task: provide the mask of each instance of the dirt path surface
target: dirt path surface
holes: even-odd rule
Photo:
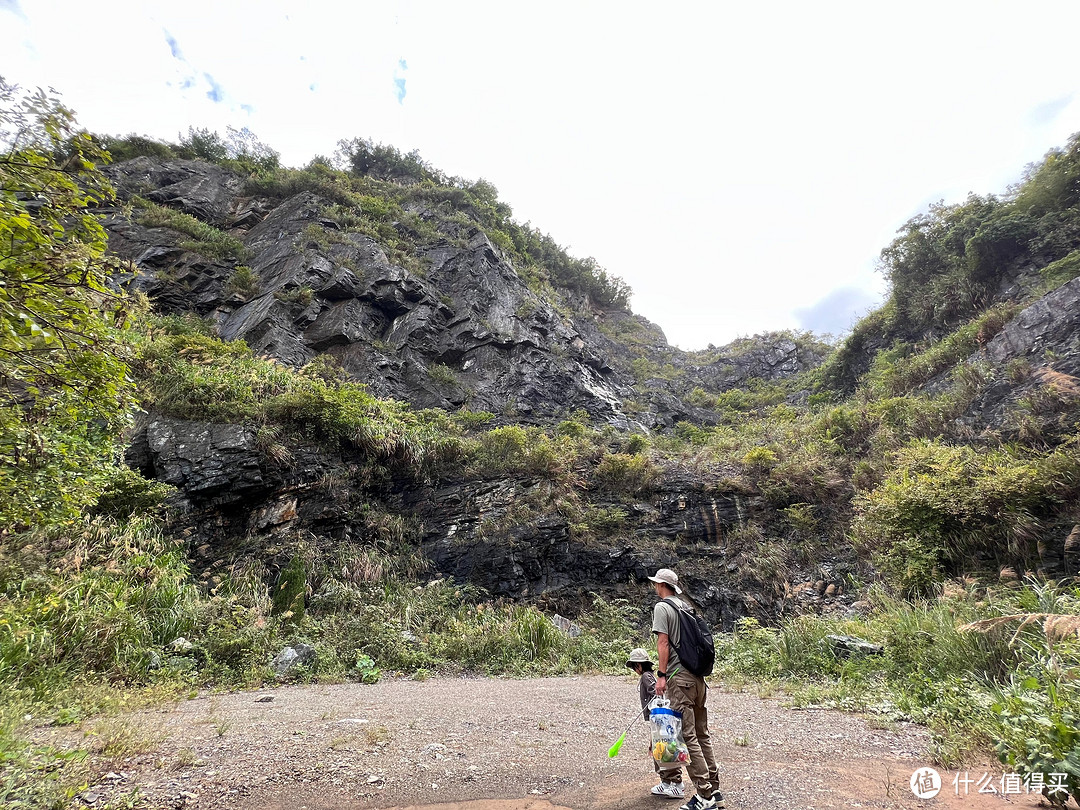
[[[132,714],[109,725],[53,731],[72,744],[86,745],[84,733],[111,734],[146,752],[97,762],[102,778],[79,798],[83,806],[103,805],[137,791],[144,807],[321,810],[379,807],[424,807],[430,810],[613,810],[617,808],[677,808],[679,803],[650,796],[654,779],[647,751],[647,725],[637,721],[618,757],[610,760],[605,753],[631,719],[637,688],[632,678],[598,676],[525,680],[440,678],[427,681],[391,680],[371,686],[351,684],[284,687],[272,690],[200,697],[174,706]],[[926,732],[905,724],[886,728],[853,714],[786,709],[777,701],[713,689],[709,697],[710,721],[728,808],[970,808],[1039,807],[1034,795],[1002,795],[1001,769],[989,764],[967,770],[971,783],[953,786],[954,771],[942,771],[942,790],[935,799],[917,799],[908,785],[912,772],[928,765]],[[979,794],[977,781],[988,771],[1000,795]]]

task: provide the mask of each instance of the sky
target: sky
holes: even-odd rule
[[[936,201],[961,202],[970,192],[1003,194],[1030,164],[1080,130],[1080,69],[1074,52],[1080,12],[1077,0],[904,0],[637,3],[578,0],[507,2],[388,0],[380,3],[260,0],[118,0],[98,6],[78,0],[0,0],[0,75],[27,88],[54,87],[86,128],[104,134],[141,134],[175,142],[190,128],[248,128],[293,167],[334,152],[338,140],[361,136],[412,151],[446,174],[491,181],[522,223],[528,221],[579,257],[591,256],[633,288],[632,309],[660,325],[672,343],[689,351],[776,329],[806,329],[840,336],[888,292],[876,259],[904,223]]]

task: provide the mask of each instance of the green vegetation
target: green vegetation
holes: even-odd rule
[[[237,295],[246,300],[252,298],[258,293],[259,285],[258,274],[246,265],[239,265],[234,270],[224,286],[224,292],[225,296]]]
[[[1002,561],[1035,557],[1038,550],[1029,547],[1037,536],[1040,520],[1058,504],[1069,503],[1080,493],[1080,459],[1075,442],[1044,456],[1017,453],[1008,449],[980,452],[971,447],[942,445],[936,442],[913,443],[898,452],[891,472],[879,487],[863,496],[853,530],[858,540],[878,553],[878,565],[883,574],[905,594],[928,593],[948,574],[962,568],[973,573],[995,573],[975,571],[970,561],[987,558]]]
[[[742,390],[726,406],[756,416],[707,429],[681,424],[676,435],[691,446],[681,452],[694,463],[715,465],[736,457],[742,466],[738,481],[764,494],[784,514],[790,560],[815,536],[853,543],[876,583],[864,591],[862,617],[797,615],[770,629],[745,619],[721,645],[719,675],[786,690],[795,702],[877,712],[888,720],[908,719],[927,724],[935,734],[938,761],[954,766],[973,751],[994,749],[1008,769],[1019,774],[1065,774],[1072,797],[1080,796],[1080,747],[1075,729],[1080,699],[1072,673],[1080,662],[1080,588],[1030,576],[1021,587],[998,582],[1043,567],[1046,548],[1062,539],[1076,520],[1075,502],[1080,490],[1080,420],[1076,408],[1077,380],[1055,369],[1056,357],[1017,359],[999,370],[968,360],[1034,297],[1077,276],[1080,217],[1074,177],[1080,175],[1080,139],[1074,137],[1066,150],[1051,152],[1006,199],[970,197],[963,205],[939,205],[911,221],[881,256],[892,294],[886,305],[860,322],[824,365],[800,381],[813,391],[805,408],[775,405]],[[976,396],[1000,384],[1025,387],[1026,395],[1007,402],[1002,427],[975,436],[961,417]],[[847,654],[825,639],[829,635],[851,635],[883,645],[882,655]],[[995,303],[1003,277],[1027,272],[1028,298]],[[695,404],[719,409],[719,397],[700,390],[691,393]],[[766,541],[757,558],[766,560],[777,541]],[[1067,797],[1059,792],[1048,800],[1063,806]]]
[[[970,752],[993,748],[1010,771],[1022,775],[1041,772],[1049,785],[1051,773],[1065,773],[1073,798],[1080,794],[1080,777],[1074,765],[1080,755],[1075,719],[1080,711],[1080,689],[1072,675],[1080,664],[1080,589],[1030,581],[1022,587],[985,590],[972,585],[951,585],[945,596],[929,601],[899,599],[879,587],[870,589],[864,618],[795,617],[770,630],[749,619],[741,621],[733,634],[721,637],[717,658],[720,677],[785,690],[797,706],[816,705],[876,713],[888,720],[913,720],[927,725],[934,734],[936,760],[947,766],[958,766]],[[828,635],[854,636],[883,646],[881,655],[848,653],[827,639]],[[1058,795],[1056,805],[1068,798]]]
[[[626,606],[599,600],[579,620],[587,632],[574,640],[555,628],[548,618],[530,606],[492,602],[479,591],[438,579],[423,584],[424,565],[403,543],[409,530],[388,516],[371,515],[371,525],[382,524],[387,542],[374,546],[335,543],[331,548],[302,547],[271,585],[259,560],[249,560],[208,582],[198,583],[189,569],[182,541],[167,537],[158,521],[141,515],[121,522],[100,518],[8,538],[0,552],[0,709],[0,750],[6,763],[0,787],[7,806],[60,806],[86,785],[85,750],[59,751],[30,744],[23,732],[25,714],[58,725],[78,723],[205,686],[222,687],[258,686],[273,679],[269,660],[284,644],[299,640],[315,644],[319,652],[315,665],[293,672],[289,679],[376,682],[383,672],[471,671],[518,675],[621,670],[626,648],[643,641],[628,623]],[[141,744],[117,730],[94,752],[122,756]]]
[[[314,298],[314,292],[309,286],[301,286],[274,292],[274,298],[287,304],[295,304],[302,308],[307,308],[312,302]]]
[[[179,243],[180,248],[216,258],[242,260],[248,257],[249,252],[240,240],[192,216],[135,196],[131,201],[137,212],[134,219],[145,227],[164,227],[192,237]]]
[[[168,144],[142,136],[108,137],[102,139],[103,146],[117,162],[139,157],[199,159],[224,165],[243,174],[255,175],[276,170],[279,166],[279,153],[264,144],[246,127],[239,129],[228,127],[225,138],[206,129],[189,128],[187,136],[182,137],[179,144]]]
[[[228,343],[200,332],[188,321],[163,318],[135,336],[137,352],[132,364],[141,381],[140,390],[144,405],[177,417],[230,423],[279,424],[309,438],[359,449],[373,459],[388,462],[399,462],[427,472],[462,452],[453,421],[442,411],[414,411],[402,403],[377,399],[366,392],[364,385],[344,382],[327,358],[319,358],[299,372],[255,356],[244,342]]]
[[[453,386],[457,384],[457,376],[454,370],[444,364],[434,363],[428,369],[428,374],[430,379],[434,382],[440,385]]]
[[[25,95],[0,79],[0,242],[5,246],[0,261],[0,477],[0,527],[22,527],[48,520],[70,518],[93,502],[106,479],[131,400],[132,387],[125,363],[128,353],[122,336],[136,303],[109,290],[105,284],[113,263],[105,257],[106,233],[89,208],[112,200],[112,190],[94,164],[106,159],[89,135],[77,130],[72,113],[45,92]]]

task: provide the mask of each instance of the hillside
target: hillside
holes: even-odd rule
[[[592,261],[572,258],[550,237],[516,221],[491,184],[446,177],[416,156],[358,139],[303,169],[282,169],[268,146],[194,130],[180,144],[89,136],[45,97],[20,107],[9,93],[20,135],[2,156],[3,304],[0,505],[0,676],[15,708],[43,701],[45,713],[74,722],[107,706],[104,697],[62,708],[72,683],[250,685],[272,677],[377,680],[381,673],[620,671],[627,647],[648,642],[646,576],[661,566],[676,568],[705,616],[730,636],[725,674],[752,677],[831,677],[861,687],[856,705],[882,701],[974,745],[1023,739],[1024,721],[1007,734],[1002,685],[1028,683],[1054,721],[1071,716],[1075,687],[1060,681],[1061,661],[1075,664],[1076,588],[1080,559],[1080,139],[1054,151],[1007,195],[938,206],[911,221],[881,254],[892,297],[835,349],[807,334],[765,334],[694,354],[669,346],[660,328],[630,311],[627,286]],[[963,620],[994,628],[1031,614],[1048,629],[1020,652],[1004,632],[983,641],[957,630]],[[887,644],[883,662],[850,662],[823,640],[829,630],[861,633]],[[300,668],[270,667],[286,643],[305,651]],[[565,635],[549,620],[556,612],[576,621],[582,634]],[[1053,756],[1073,749],[1062,736]]]
[[[821,363],[828,347],[806,335],[771,334],[706,353],[686,353],[667,345],[661,329],[628,311],[625,287],[589,262],[575,262],[557,251],[533,263],[482,221],[476,187],[457,180],[431,184],[435,173],[413,162],[421,176],[375,179],[379,172],[281,171],[246,181],[236,167],[195,160],[140,156],[108,168],[120,205],[103,211],[111,251],[135,270],[125,285],[145,293],[160,314],[201,318],[202,330],[228,341],[242,340],[260,358],[297,370],[317,367],[372,394],[439,411],[429,416],[471,448],[436,472],[405,463],[377,482],[354,468],[371,461],[369,448],[306,445],[289,421],[304,422],[303,414],[263,413],[238,430],[213,424],[245,411],[214,396],[155,394],[191,370],[147,364],[143,393],[147,407],[127,457],[138,470],[180,488],[191,542],[228,564],[236,539],[276,546],[281,536],[307,532],[315,545],[332,546],[342,539],[362,541],[370,527],[354,517],[363,505],[409,521],[408,544],[418,546],[440,574],[481,586],[494,596],[539,597],[548,608],[576,613],[593,592],[622,593],[620,584],[664,562],[674,564],[674,544],[687,541],[704,546],[682,562],[706,581],[709,561],[729,552],[723,537],[765,509],[756,493],[716,486],[709,471],[687,475],[670,455],[649,453],[652,431],[724,422],[719,397],[750,385],[773,405],[797,394],[794,378]],[[701,599],[729,624],[746,610],[741,590],[778,612],[771,575],[761,582],[714,582]],[[233,350],[203,341],[198,362],[227,366]],[[259,443],[259,420],[282,430],[277,458]],[[219,251],[189,238],[197,226],[214,231]],[[327,497],[316,484],[331,475],[345,485]],[[173,338],[168,354],[196,351]],[[559,271],[563,265],[578,266],[581,277]]]
[[[192,369],[148,364],[142,395],[147,406],[128,458],[144,474],[179,487],[189,534],[221,560],[237,538],[276,546],[279,535],[307,532],[316,544],[365,536],[351,499],[410,522],[409,540],[442,575],[480,585],[493,595],[535,598],[551,609],[575,611],[590,591],[623,594],[619,584],[678,559],[708,612],[727,626],[742,614],[774,618],[806,583],[831,597],[875,567],[909,592],[923,591],[942,577],[977,571],[1072,573],[1064,544],[1077,519],[1067,498],[1076,433],[1077,309],[1072,150],[1054,155],[1005,201],[973,199],[914,219],[882,256],[893,297],[820,366],[830,348],[806,335],[763,335],[703,354],[670,348],[660,329],[628,311],[626,287],[590,262],[578,262],[513,221],[490,185],[445,178],[415,157],[353,141],[344,172],[317,163],[305,170],[242,171],[237,159],[193,160],[159,154],[185,147],[119,142],[115,149],[153,151],[108,168],[122,206],[103,210],[112,250],[135,271],[127,286],[145,292],[159,313],[196,317],[224,341],[244,340],[258,358],[298,370],[317,367],[374,395],[427,409],[457,443],[436,472],[405,462],[376,482],[368,469],[371,448],[307,444],[297,406],[260,413],[198,393],[157,395]],[[943,506],[904,482],[913,472],[964,490],[966,503]],[[233,349],[201,337],[199,363],[228,367]],[[329,475],[347,484],[328,500],[314,485]],[[181,357],[197,349],[174,336],[167,351]],[[920,527],[905,525],[905,510],[917,510]],[[192,242],[193,222],[213,235]],[[259,433],[274,433],[275,456]],[[228,430],[219,421],[248,423]]]

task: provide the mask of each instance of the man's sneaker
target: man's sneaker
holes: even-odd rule
[[[714,804],[715,810],[723,810],[726,806],[723,795],[720,791],[716,791],[712,794],[711,799]]]
[[[712,798],[704,798],[700,795],[695,794],[692,798],[678,809],[681,810],[714,810],[716,805]]]
[[[682,782],[676,783],[662,782],[650,789],[653,795],[661,796],[667,798],[680,799],[684,798],[684,787]]]

